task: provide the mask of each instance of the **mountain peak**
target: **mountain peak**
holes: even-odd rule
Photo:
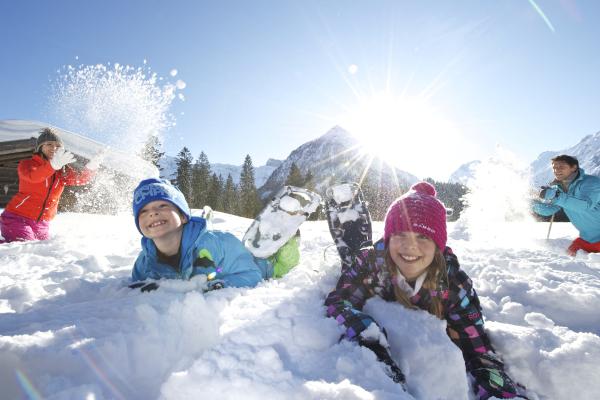
[[[341,140],[355,142],[356,138],[350,133],[339,125],[335,125],[335,126],[328,130],[326,133],[316,140],[334,140],[338,141]]]
[[[282,163],[284,161],[280,160],[269,158],[266,163],[266,167],[267,166],[276,168],[279,167]]]
[[[368,178],[375,182],[380,182],[382,186],[392,188],[401,185],[407,188],[417,181],[416,177],[400,169],[378,168],[381,163],[379,159],[372,160],[371,157],[366,157],[360,146],[356,146],[358,139],[340,126],[334,126],[323,135],[296,148],[273,173],[259,191],[263,199],[267,197],[284,185],[292,165],[295,164],[300,170],[305,175],[309,170],[313,176],[313,183],[316,191],[323,191],[333,183],[345,181],[355,182],[363,179],[362,172],[367,171]]]

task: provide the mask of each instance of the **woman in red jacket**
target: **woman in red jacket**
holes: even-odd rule
[[[79,172],[67,165],[75,161],[74,155],[63,148],[61,139],[56,132],[50,128],[45,128],[40,132],[32,158],[20,161],[18,166],[19,186],[19,191],[9,202],[0,217],[0,230],[5,242],[36,240],[45,240],[49,238],[49,223],[56,214],[59,200],[66,185],[83,185],[89,182],[95,170],[98,166],[98,161],[93,160],[88,163],[83,171]]]

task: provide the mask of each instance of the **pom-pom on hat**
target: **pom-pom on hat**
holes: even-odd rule
[[[168,181],[163,179],[150,178],[141,181],[133,193],[133,212],[137,229],[141,232],[138,219],[140,210],[147,204],[153,201],[160,200],[168,201],[177,206],[182,213],[186,216],[189,222],[191,215],[190,209],[182,192],[180,191]]]
[[[58,142],[62,147],[62,141],[57,132],[58,131],[48,127],[41,130],[36,142],[35,153],[40,152],[41,148],[44,143],[51,142]]]
[[[392,235],[402,232],[414,232],[423,234],[432,239],[440,250],[444,251],[447,240],[446,217],[446,209],[442,202],[436,198],[436,191],[434,186],[426,182],[420,182],[413,185],[409,191],[394,201],[388,209],[385,219],[384,232],[384,240],[387,246]]]

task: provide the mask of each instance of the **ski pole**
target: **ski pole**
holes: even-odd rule
[[[547,235],[546,239],[549,240],[549,238],[552,226],[554,220],[555,214],[552,214],[549,225],[547,233]]]

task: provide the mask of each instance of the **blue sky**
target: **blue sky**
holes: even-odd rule
[[[296,147],[321,135],[336,124],[342,124],[349,111],[356,115],[382,91],[391,97],[424,102],[423,123],[418,119],[384,137],[369,132],[370,148],[385,150],[401,167],[417,175],[444,179],[462,163],[489,155],[499,143],[529,163],[542,151],[563,149],[598,131],[600,51],[599,30],[600,2],[591,0],[429,1],[175,1],[25,1],[0,3],[0,119],[30,119],[53,122],[46,109],[54,81],[61,66],[117,63],[134,66],[147,65],[160,76],[169,77],[170,70],[177,69],[177,78],[186,82],[185,101],[174,101],[171,110],[178,124],[165,134],[167,153],[173,155],[187,144],[195,157],[203,150],[212,162],[240,164],[248,153],[258,167],[270,157],[283,159]],[[432,131],[412,134],[414,125],[429,126]]]

